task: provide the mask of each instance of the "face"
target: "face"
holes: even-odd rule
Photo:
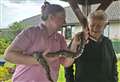
[[[52,21],[52,25],[54,29],[54,30],[58,31],[57,30],[62,27],[63,24],[65,24],[65,13],[60,13],[56,14],[54,17],[53,15]]]
[[[90,19],[89,22],[89,26],[90,34],[92,37],[99,38],[103,32],[106,24],[107,23],[103,20],[92,18],[94,19]]]

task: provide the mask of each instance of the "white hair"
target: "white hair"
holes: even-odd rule
[[[97,10],[93,12],[88,15],[88,20],[95,18],[96,19],[103,20],[107,22],[108,22],[107,15],[103,10]]]

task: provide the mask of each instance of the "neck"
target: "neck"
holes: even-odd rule
[[[47,33],[48,35],[49,36],[53,34],[54,33],[52,29],[51,27],[50,29],[51,24],[50,26],[49,24],[44,22],[43,24],[42,22],[42,25]]]

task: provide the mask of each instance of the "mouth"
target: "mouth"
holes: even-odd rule
[[[95,33],[99,33],[102,32],[102,29],[91,29],[91,31]]]
[[[100,30],[93,30],[90,32],[97,34],[103,32]]]

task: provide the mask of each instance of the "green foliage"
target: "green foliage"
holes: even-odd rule
[[[12,41],[19,32],[21,32],[21,30],[22,30],[28,26],[29,25],[24,24],[20,22],[14,22],[14,23],[10,25],[8,29],[0,29],[1,34],[0,37],[1,39],[1,37],[6,39]]]
[[[14,37],[15,36],[20,32],[22,31],[20,30],[23,30],[27,25],[24,24],[19,22],[15,22],[9,26],[9,30],[12,34],[13,32]]]
[[[120,40],[113,40],[112,42],[114,49],[117,54],[120,53]]]
[[[12,25],[10,25],[8,29],[4,30],[0,30],[2,32],[2,36],[0,36],[0,55],[3,55],[5,50],[9,45],[11,42],[20,31],[24,29],[26,25],[19,22],[17,22],[13,23]]]
[[[9,26],[10,29],[14,31],[22,30],[23,28],[23,24],[18,22],[14,22],[13,24]]]
[[[3,55],[5,50],[9,45],[10,44],[10,40],[9,42],[8,40],[4,38],[0,38],[0,55]]]
[[[120,82],[120,61],[119,59],[117,66],[118,64],[118,80],[119,78],[118,82]]]
[[[0,82],[2,81],[5,82],[12,82],[11,79],[12,75],[15,70],[16,65],[8,62],[7,62],[3,65],[5,66],[0,66]]]
[[[61,64],[59,72],[59,77],[57,82],[65,82],[64,72],[64,68]]]
[[[65,38],[67,39],[71,39],[72,35],[72,28],[68,27],[69,28],[65,28]]]
[[[0,81],[4,81],[10,79],[12,75],[9,71],[9,68],[2,66],[0,66]]]

